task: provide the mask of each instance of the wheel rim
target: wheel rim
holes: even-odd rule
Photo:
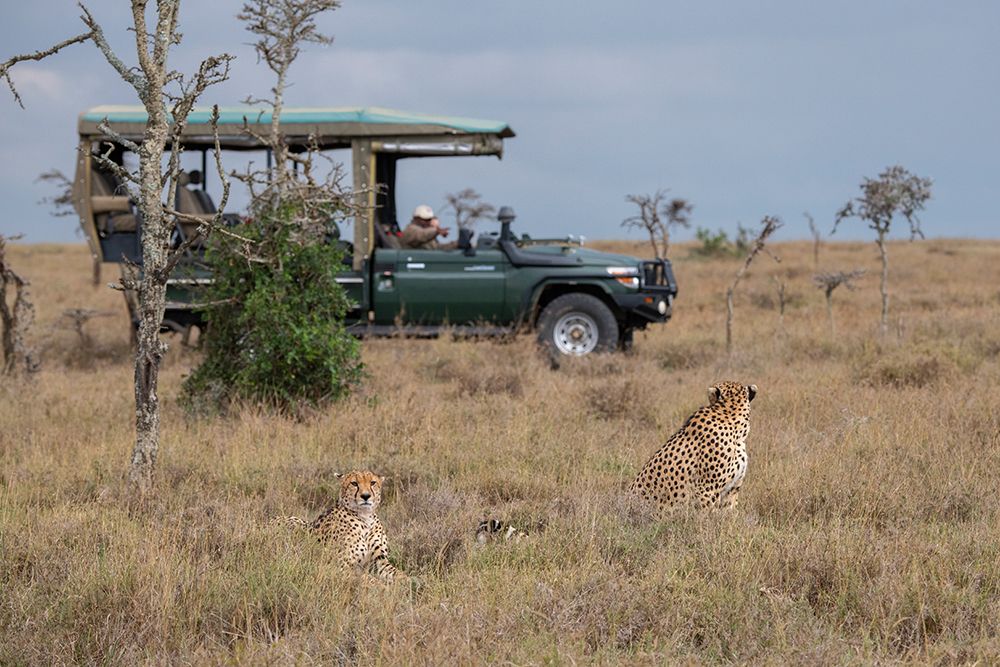
[[[591,352],[596,348],[599,341],[599,331],[596,321],[587,314],[580,312],[571,312],[561,317],[556,323],[553,333],[554,342],[558,350],[565,355],[580,356]]]

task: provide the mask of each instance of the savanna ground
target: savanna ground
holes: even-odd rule
[[[1000,359],[1000,243],[935,240],[891,245],[892,333],[878,343],[877,253],[873,243],[824,244],[820,269],[868,268],[858,291],[835,293],[836,337],[831,340],[822,293],[813,286],[811,244],[778,244],[781,265],[759,256],[737,299],[734,355],[724,355],[724,290],[739,260],[689,258],[690,246],[677,247],[675,265],[681,289],[673,322],[636,337],[635,353],[578,361],[553,372],[526,336],[509,343],[383,340],[363,344],[370,375],[361,393],[319,414],[297,421],[246,408],[227,417],[190,418],[176,405],[181,379],[198,357],[175,339],[162,376],[163,432],[156,495],[144,505],[129,502],[123,477],[132,444],[132,376],[125,311],[119,293],[90,286],[88,253],[78,246],[23,246],[12,249],[13,265],[33,280],[44,369],[32,383],[2,379],[0,399],[0,664],[306,664],[583,663],[944,664],[1000,661]],[[637,519],[623,510],[622,491],[647,458],[706,397],[706,387],[723,378],[758,384],[749,442],[750,467],[736,513],[680,515],[659,523]],[[339,574],[312,540],[264,525],[270,516],[291,513],[310,518],[332,502],[338,485],[333,473],[366,465],[391,477],[382,509],[394,562],[418,581],[383,590]],[[486,515],[507,518],[532,534],[525,542],[475,546],[474,527]],[[113,313],[87,324],[88,341],[55,324],[64,308],[93,307]],[[772,275],[786,281],[789,301],[781,324]],[[603,247],[647,254],[639,244],[607,243]]]

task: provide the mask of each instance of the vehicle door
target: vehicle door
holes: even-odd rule
[[[479,249],[472,255],[466,255],[464,250],[433,250],[399,249],[397,255],[395,282],[399,298],[399,312],[401,320],[406,324],[427,325],[449,324],[458,325],[481,324],[506,324],[508,319],[504,301],[506,275],[510,265],[505,255],[498,249]]]

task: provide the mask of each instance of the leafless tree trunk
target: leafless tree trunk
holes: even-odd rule
[[[818,262],[820,246],[822,238],[822,234],[817,226],[813,217],[810,213],[806,212],[803,214],[807,218],[810,230],[813,238],[814,269],[818,269]]]
[[[92,41],[118,75],[132,87],[145,108],[148,119],[141,144],[136,144],[120,136],[105,122],[101,129],[116,143],[135,153],[139,159],[138,175],[129,172],[101,155],[96,159],[130,185],[130,195],[137,201],[142,219],[141,247],[143,262],[140,273],[135,266],[122,279],[120,288],[138,291],[139,328],[137,338],[134,379],[136,411],[136,437],[128,475],[129,484],[141,495],[150,490],[158,452],[160,425],[158,370],[166,347],[159,336],[165,308],[166,281],[190,243],[172,252],[168,242],[179,214],[163,206],[163,192],[174,192],[179,172],[180,137],[194,103],[208,86],[227,79],[231,55],[212,57],[204,61],[195,75],[188,80],[167,67],[169,49],[181,40],[177,24],[180,0],[157,0],[153,31],[147,26],[146,11],[149,0],[131,0],[132,26],[138,64],[130,67],[111,49],[100,26],[83,5],[81,19],[89,31],[30,56],[16,56],[0,65],[0,77],[6,79],[17,101],[22,102],[8,73],[11,66],[26,59],[41,60],[76,42]],[[219,213],[213,223],[218,223],[228,195],[228,183],[219,165],[224,187]],[[164,174],[162,162],[168,140],[173,142],[168,170]],[[203,231],[188,240],[192,242],[204,235]],[[170,93],[167,86],[176,86],[178,92]]]
[[[3,374],[8,375],[16,373],[22,368],[29,375],[39,370],[39,363],[35,352],[28,342],[28,332],[34,321],[34,308],[30,299],[29,282],[11,268],[6,258],[7,238],[0,234],[0,321],[2,332]],[[14,302],[12,306],[7,303],[7,292],[10,285],[14,290]]]
[[[753,241],[743,264],[738,271],[726,293],[727,312],[726,325],[726,346],[727,354],[731,354],[732,346],[732,325],[734,310],[734,297],[735,289],[744,276],[750,265],[758,253],[765,250],[765,244],[768,237],[781,226],[780,220],[773,216],[766,216],[762,221],[761,231]],[[777,257],[771,255],[775,261],[780,261]]]
[[[831,340],[835,340],[835,329],[833,312],[832,307],[832,294],[839,286],[843,285],[850,290],[854,289],[853,281],[865,274],[865,270],[855,270],[850,272],[841,271],[833,273],[824,273],[815,275],[813,279],[817,286],[824,290],[827,307],[829,322]]]
[[[882,266],[881,271],[880,287],[881,303],[880,333],[883,337],[888,333],[888,317],[889,307],[888,284],[888,256],[886,244],[886,232],[880,229],[878,232],[877,241]]]

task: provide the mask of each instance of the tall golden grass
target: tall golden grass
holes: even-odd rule
[[[526,336],[511,342],[380,340],[363,344],[369,378],[358,395],[313,417],[296,421],[246,408],[226,418],[189,418],[176,405],[180,382],[198,358],[175,338],[162,375],[163,433],[156,494],[144,504],[129,500],[123,478],[132,440],[133,410],[127,320],[118,293],[90,286],[87,252],[78,246],[15,246],[12,260],[34,282],[44,369],[33,382],[1,380],[0,404],[0,664],[277,664],[668,663],[850,664],[873,663],[993,663],[1000,659],[1000,361],[1000,243],[931,240],[890,246],[892,335],[878,341],[877,255],[873,244],[840,243],[823,246],[820,270],[869,268],[859,291],[835,294],[836,339],[829,334],[823,295],[813,287],[811,244],[778,244],[781,265],[759,258],[736,298],[733,356],[724,355],[724,291],[739,260],[696,260],[680,245],[675,263],[680,289],[673,322],[636,336],[635,353],[575,361],[554,372]],[[620,498],[632,476],[721,378],[758,384],[748,447],[750,462],[738,512],[688,515],[654,523],[630,516]],[[368,466],[391,477],[382,509],[394,562],[417,580],[412,587],[375,589],[338,573],[322,546],[265,524],[274,514],[314,515],[334,499],[336,471]],[[486,515],[502,516],[532,533],[525,541],[476,547],[474,527]],[[88,324],[90,344],[56,324],[62,310],[76,306],[116,312]],[[771,275],[785,280],[790,301],[781,327]],[[606,243],[605,248],[644,254],[640,244]]]

